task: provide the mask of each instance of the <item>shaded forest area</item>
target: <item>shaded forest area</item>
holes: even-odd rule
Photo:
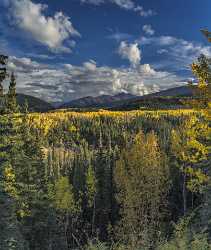
[[[24,111],[20,112],[16,100],[16,84],[14,74],[11,74],[10,86],[7,94],[4,93],[2,84],[7,76],[6,65],[7,57],[1,56],[0,60],[2,67],[0,73],[0,199],[0,249],[5,250],[17,249],[32,250],[102,249],[127,250],[157,249],[161,250],[184,249],[211,249],[211,212],[210,130],[210,61],[202,55],[192,66],[193,72],[199,79],[198,86],[193,86],[198,97],[190,103],[193,109],[163,111],[134,111],[126,112],[104,111],[79,113],[75,112],[29,113],[26,104]]]

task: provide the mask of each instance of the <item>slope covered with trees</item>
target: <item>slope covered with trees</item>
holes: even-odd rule
[[[193,65],[193,71],[199,79],[199,85],[193,87],[198,98],[187,104],[194,109],[149,111],[115,111],[81,112],[58,111],[46,113],[28,113],[27,106],[21,113],[18,107],[16,97],[16,87],[14,75],[10,75],[10,86],[7,94],[3,94],[2,82],[9,76],[5,67],[7,58],[1,55],[0,87],[0,174],[0,249],[8,250],[15,249],[26,250],[109,249],[118,250],[155,249],[159,250],[176,249],[211,249],[210,208],[211,204],[210,189],[210,144],[210,64],[204,57]]]
[[[25,104],[27,103],[28,107],[28,110],[31,112],[46,112],[50,110],[53,110],[54,108],[51,104],[47,102],[33,96],[23,94],[19,93],[17,93],[17,97],[16,95],[18,105],[20,106],[20,110],[23,111],[24,111]]]

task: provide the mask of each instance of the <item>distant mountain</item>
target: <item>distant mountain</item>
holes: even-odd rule
[[[112,106],[113,103],[120,101],[128,100],[136,98],[137,96],[130,94],[124,93],[120,93],[118,94],[113,96],[109,95],[103,95],[95,97],[89,96],[73,100],[64,104],[59,107],[62,108],[78,108],[95,107],[107,107]]]
[[[45,112],[54,109],[52,105],[47,102],[35,97],[28,95],[18,93],[17,96],[17,102],[21,108],[23,107],[26,101],[27,101],[28,105],[28,108],[30,112]]]
[[[138,96],[130,94],[125,93],[121,93],[113,96],[109,95],[103,95],[95,97],[89,96],[73,100],[69,102],[63,104],[58,108],[111,108],[126,107],[129,105],[133,106],[133,104],[142,103],[150,103],[154,102],[151,100],[160,99],[157,97],[161,97],[160,101],[163,103],[165,98],[170,97],[172,97],[168,98],[168,102],[170,105],[170,99],[174,102],[179,98],[185,97],[189,97],[193,95],[193,93],[190,87],[186,86],[180,86],[182,87],[178,87],[172,88],[155,93],[150,94],[142,96]]]
[[[62,103],[66,103],[61,101],[57,101],[55,102],[51,102],[50,104],[56,109],[60,107],[62,105],[64,104]]]
[[[130,100],[123,101],[119,102],[116,102],[114,106],[109,107],[114,110],[122,110],[145,109],[175,109],[187,107],[184,103],[185,100],[190,98],[193,97],[193,90],[188,86],[180,86],[182,87],[177,87],[150,94],[142,96],[137,97]]]
[[[175,97],[183,97],[187,96],[185,97],[192,96],[193,94],[193,93],[192,89],[188,86],[182,86],[180,87],[176,87],[165,90],[158,92],[150,94],[143,96],[143,98],[154,97],[162,97],[160,96],[164,97],[168,96]]]

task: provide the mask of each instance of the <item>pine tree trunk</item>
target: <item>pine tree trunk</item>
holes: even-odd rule
[[[183,192],[182,190],[183,198],[183,214],[186,215],[187,209],[187,197],[186,182],[186,173],[184,173],[183,176]]]
[[[92,237],[94,233],[95,223],[95,215],[96,207],[95,196],[94,198],[93,208],[92,221]]]
[[[68,250],[68,233],[69,219],[69,215],[70,214],[66,213],[65,218],[65,229],[64,227],[65,231],[65,236],[66,246]]]

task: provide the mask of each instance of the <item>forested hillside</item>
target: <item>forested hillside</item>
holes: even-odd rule
[[[103,249],[124,250],[155,249],[160,250],[185,249],[211,249],[211,238],[210,209],[211,205],[210,188],[210,144],[210,94],[207,82],[200,81],[196,94],[200,92],[200,98],[189,103],[190,109],[150,111],[140,110],[116,112],[116,111],[79,112],[58,111],[46,113],[29,113],[26,106],[23,112],[19,111],[16,99],[16,86],[14,77],[12,73],[8,94],[3,94],[3,87],[2,83],[6,76],[6,57],[1,56],[0,87],[1,108],[0,113],[0,226],[0,249],[5,250],[15,249],[32,250]],[[201,58],[193,66],[193,72],[198,76],[204,69],[204,64],[209,62],[205,58]],[[210,78],[210,73],[205,76]]]
[[[49,103],[38,98],[31,96],[19,93],[18,95],[17,93],[17,103],[20,107],[20,111],[21,109],[23,112],[25,104],[27,103],[28,107],[28,110],[31,112],[46,112],[55,108]]]

